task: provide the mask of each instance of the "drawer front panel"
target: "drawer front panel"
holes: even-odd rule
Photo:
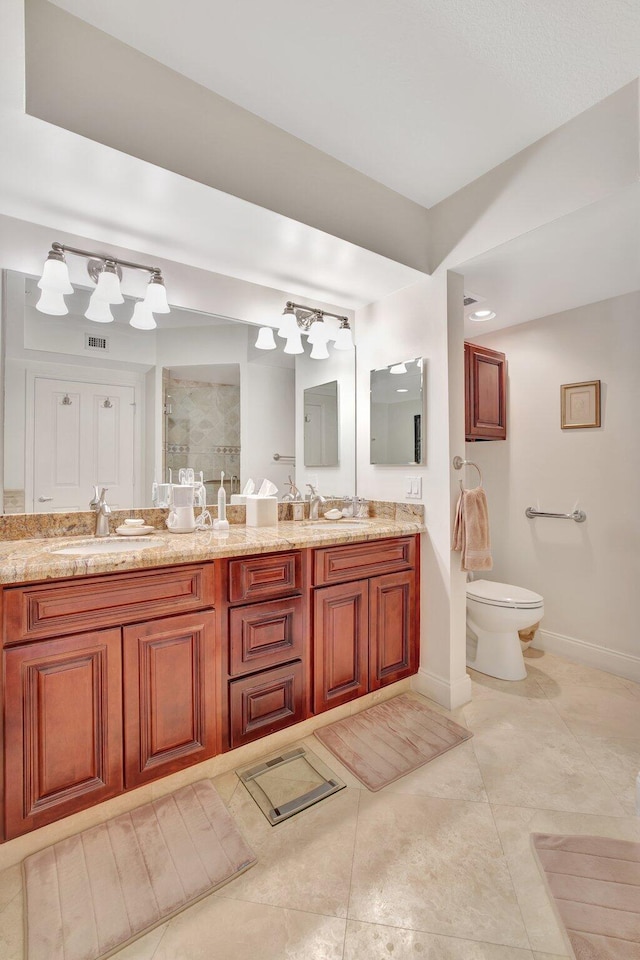
[[[303,676],[302,664],[297,661],[284,667],[273,668],[251,676],[232,681],[230,685],[230,735],[232,748],[267,735],[304,719]]]
[[[319,586],[359,579],[405,570],[415,566],[416,552],[415,536],[399,538],[318,549],[314,551],[314,585]]]
[[[229,564],[229,602],[262,600],[279,597],[300,591],[301,577],[302,564],[300,551],[290,553],[232,560]]]
[[[229,613],[229,626],[230,650],[229,671],[231,675],[237,676],[302,657],[303,643],[302,598],[292,598],[232,609]]]
[[[73,631],[121,624],[168,614],[185,612],[213,605],[214,597],[213,563],[132,572],[7,589],[4,594],[3,636],[5,645],[48,636],[62,635]]]

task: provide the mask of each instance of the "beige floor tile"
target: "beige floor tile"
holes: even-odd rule
[[[0,959],[5,960],[22,960],[24,948],[23,919],[23,898],[21,890],[7,904],[0,912]]]
[[[465,714],[474,733],[472,744],[483,778],[490,803],[509,804],[617,816],[625,812],[575,737],[571,734],[550,703],[546,701],[523,700],[509,704],[496,700],[480,700],[465,707]]]
[[[418,957],[423,957],[429,960],[532,960],[533,954],[527,949],[522,949],[489,943],[484,943],[380,925],[348,921],[345,943],[344,960],[378,960],[383,957],[392,960],[414,960]]]
[[[539,684],[546,688],[550,695],[559,688],[564,688],[568,685],[576,684],[608,690],[621,690],[625,688],[628,681],[616,676],[594,668],[567,660],[547,652],[533,649],[528,649],[524,654],[528,675],[534,677]]]
[[[272,827],[243,785],[233,796],[229,808],[238,826],[258,858],[258,863],[240,877],[225,886],[222,893],[224,897],[346,918],[360,791],[348,788],[284,822]]]
[[[589,737],[579,737],[578,740],[594,765],[619,801],[627,815],[634,815],[636,811],[636,779],[640,771],[640,739],[636,740],[601,739]]]
[[[521,947],[529,947],[518,905],[488,804],[393,794],[382,791],[376,794],[361,794],[349,911],[349,919],[372,923],[385,924],[449,936]]]
[[[483,698],[494,699],[508,698],[529,699],[546,699],[547,695],[544,689],[538,681],[539,672],[527,664],[527,678],[519,681],[506,681],[484,675],[470,668],[467,671],[472,681],[472,698],[475,700]]]
[[[556,955],[558,954],[550,954],[537,951],[533,951],[533,956],[534,960],[571,960],[568,954]]]
[[[123,949],[114,955],[114,960],[153,960],[157,949],[167,929],[168,924],[163,924]]]
[[[0,874],[0,910],[4,909],[14,897],[22,891],[22,874],[21,865],[17,864],[4,870]]]
[[[341,960],[343,951],[345,921],[341,919],[254,903],[226,900],[219,897],[210,897],[171,920],[152,960],[264,960]]]
[[[505,852],[532,949],[544,953],[563,955],[568,953],[565,937],[557,921],[531,848],[530,834],[535,832],[596,835],[636,841],[640,840],[640,820],[629,818],[617,818],[495,805],[492,809],[500,837]]]
[[[626,687],[618,690],[604,689],[571,684],[564,686],[561,692],[550,700],[555,710],[573,733],[578,736],[589,736],[601,738],[638,739],[640,728],[640,698],[635,697]]]
[[[460,744],[441,756],[436,758],[384,788],[386,793],[404,794],[484,802],[488,800],[480,770],[470,741]]]
[[[235,771],[219,775],[213,779],[212,783],[220,795],[227,806],[241,783]]]
[[[626,680],[625,678],[625,683],[630,692],[636,697],[640,698],[640,682],[636,682],[631,680]]]

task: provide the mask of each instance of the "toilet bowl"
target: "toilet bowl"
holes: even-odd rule
[[[478,579],[467,584],[467,628],[471,635],[471,643],[468,642],[467,665],[479,672],[504,680],[521,680],[527,676],[518,631],[530,627],[542,619],[544,612],[543,597],[532,591],[508,584]],[[475,640],[475,652],[471,649]]]

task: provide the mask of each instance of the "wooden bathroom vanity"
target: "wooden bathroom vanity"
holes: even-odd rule
[[[40,572],[31,582],[10,582],[2,587],[3,690],[2,839],[7,840],[293,724],[418,671],[419,612],[419,523],[386,522],[378,534],[373,520],[361,537],[350,530],[347,543],[311,528],[291,532],[292,549],[282,549],[282,528],[269,544],[262,530],[251,554],[251,533],[232,535],[229,543],[194,541],[198,562],[170,562],[171,552],[189,550],[184,538],[163,537],[167,545],[118,560],[118,572],[87,572],[88,563],[65,560],[71,573],[55,576],[50,540],[29,568]]]

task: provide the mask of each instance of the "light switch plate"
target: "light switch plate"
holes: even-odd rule
[[[405,477],[405,498],[410,499],[422,499],[422,477]]]

